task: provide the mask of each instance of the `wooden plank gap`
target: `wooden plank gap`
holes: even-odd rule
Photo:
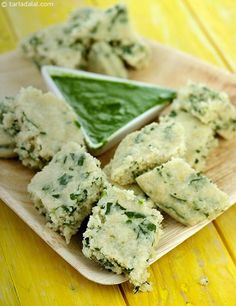
[[[130,306],[130,303],[129,303],[124,290],[122,286],[122,284],[119,284],[118,286],[123,298],[123,299],[127,306]]]
[[[12,275],[10,269],[7,268],[8,273],[13,287],[13,292],[15,292],[15,296],[19,305],[20,306],[22,305],[23,306],[20,299],[17,289],[17,288]],[[8,263],[7,258],[4,253],[4,250],[1,244],[1,242],[0,240],[0,245],[1,253],[4,259],[4,260],[7,264],[8,267],[9,265],[9,261]],[[16,305],[11,305],[14,306]]]
[[[13,36],[16,43],[18,43],[19,39],[19,38],[16,33],[13,25],[12,24],[10,17],[6,9],[1,11],[3,11],[3,14],[5,18],[5,20],[8,26],[11,31],[12,35]]]
[[[198,14],[197,14],[189,1],[190,0],[181,0],[186,7],[193,19],[195,20],[199,27],[205,35],[211,45],[213,46],[224,64],[229,71],[233,72],[233,68],[224,55],[221,50],[217,43],[215,41],[211,34],[204,25],[201,20],[198,16]]]
[[[215,219],[213,222],[213,224],[216,230],[224,245],[229,254],[232,259],[232,260],[236,266],[236,258],[233,252],[232,252],[230,247],[220,227],[217,223]]]

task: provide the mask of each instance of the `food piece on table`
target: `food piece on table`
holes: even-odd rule
[[[145,203],[145,205],[149,206],[150,208],[155,207],[155,205],[153,201],[146,195],[138,185],[137,183],[130,184],[128,185],[124,185],[122,186],[116,183],[111,180],[111,163],[109,163],[102,169],[106,177],[106,179],[111,185],[116,187],[122,189],[122,190],[133,191],[134,195],[137,197],[140,204]]]
[[[209,88],[205,85],[201,84],[188,83],[188,85],[179,90],[177,98],[174,103],[174,108],[186,110],[205,124],[209,125],[213,130],[224,138],[229,139],[236,135],[236,109],[230,101],[228,95],[224,92],[219,92]]]
[[[189,166],[187,162],[180,158],[173,158],[172,160],[138,177],[136,180],[141,188],[154,202],[157,206],[178,221],[186,225],[193,225],[205,220],[214,218],[229,207],[228,196],[223,192],[205,176],[197,172]]]
[[[84,147],[71,141],[65,145],[53,158],[49,164],[43,168],[43,170],[35,175],[28,186],[28,190],[31,195],[36,208],[42,213],[46,215],[47,223],[54,231],[58,231],[61,235],[65,237],[67,243],[69,243],[71,236],[77,232],[83,220],[91,213],[92,207],[99,198],[103,188],[104,180],[103,173],[100,167],[100,162],[85,151]]]
[[[12,106],[14,102],[14,98],[12,97],[6,97],[1,101],[0,102],[0,158],[11,158],[16,156],[16,155],[15,151],[14,153],[15,145],[14,137],[5,130],[3,124],[4,119],[5,115],[11,112],[12,110]]]
[[[182,156],[185,151],[185,145],[184,130],[181,124],[174,122],[162,122],[161,124],[153,123],[146,126],[139,131],[136,131],[128,135],[122,140],[117,149],[111,162],[111,180],[121,185],[127,185],[135,182],[135,178],[141,174],[153,168],[158,165],[167,161],[174,156]]]
[[[184,157],[187,162],[195,169],[199,171],[203,171],[206,163],[206,159],[211,152],[218,144],[218,140],[214,137],[214,133],[211,127],[202,123],[201,121],[194,117],[190,114],[184,111],[178,110],[179,111],[172,110],[167,116],[161,117],[161,121],[173,121],[177,122],[183,125],[184,129],[186,146],[186,151]]]
[[[126,68],[125,67],[122,61],[116,54],[113,49],[108,43],[104,42],[96,42],[98,43],[94,43],[90,50],[88,57],[88,70],[98,73],[114,76],[119,77],[126,78],[128,77]]]
[[[150,49],[146,43],[140,38],[139,38],[135,40],[128,40],[117,42],[113,42],[112,44],[116,53],[123,59],[126,64],[132,68],[139,69],[146,67],[148,65],[150,58]]]
[[[132,191],[121,190],[119,188],[108,186],[98,203],[93,209],[93,213],[90,217],[87,228],[83,236],[83,252],[85,256],[99,263],[107,269],[119,274],[123,273],[128,276],[130,282],[134,285],[135,289],[144,291],[149,289],[147,279],[149,275],[147,269],[149,260],[153,255],[158,242],[161,231],[160,226],[162,219],[161,214],[155,209],[149,208],[145,204],[140,204],[137,198]]]
[[[49,162],[56,152],[66,143],[70,141],[74,141],[81,144],[83,143],[83,138],[78,124],[76,115],[70,106],[50,93],[43,94],[41,91],[32,87],[23,88],[17,96],[14,105],[14,112],[13,119],[11,114],[10,119],[4,117],[4,127],[7,131],[18,129],[18,132],[15,136],[16,147],[15,151],[18,155],[24,165],[32,168],[39,169]]]
[[[69,68],[78,68],[85,63],[83,63],[83,58],[84,47],[81,42],[71,43],[69,42],[69,38],[63,23],[58,25],[52,26],[32,34],[21,43],[21,47],[23,51],[26,56],[34,61],[37,66],[48,65],[56,65]]]

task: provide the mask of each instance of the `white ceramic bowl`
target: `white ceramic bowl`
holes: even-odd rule
[[[156,118],[160,112],[168,104],[164,103],[166,104],[157,105],[151,108],[135,118],[129,122],[119,129],[108,138],[105,144],[101,145],[92,143],[83,126],[81,128],[85,138],[86,142],[94,155],[99,155],[103,153],[112,147],[121,140],[124,136],[133,131],[143,126],[147,123],[150,122]],[[52,76],[60,76],[65,74],[76,75],[84,75],[87,77],[112,81],[137,85],[148,87],[159,87],[154,84],[150,84],[142,82],[118,78],[84,71],[65,68],[54,66],[43,66],[41,71],[45,82],[49,90],[53,92],[57,97],[65,99],[65,98],[53,80]]]

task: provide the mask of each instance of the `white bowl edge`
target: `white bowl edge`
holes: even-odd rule
[[[109,137],[104,145],[100,147],[99,143],[96,147],[91,141],[84,128],[81,126],[82,131],[84,135],[86,141],[93,155],[98,156],[102,154],[111,148],[115,145],[125,136],[129,133],[141,127],[147,123],[155,119],[163,108],[164,108],[169,104],[165,104],[157,105],[149,109],[142,114],[137,117],[133,119],[118,130]],[[128,80],[120,78],[88,72],[66,68],[54,66],[43,66],[41,71],[43,78],[46,83],[48,89],[54,93],[58,98],[65,99],[65,98],[56,85],[53,80],[50,73],[53,72],[54,75],[60,75],[68,73],[76,75],[82,75],[94,77],[106,80],[119,82],[144,86],[149,87],[159,87],[156,85],[132,80]]]

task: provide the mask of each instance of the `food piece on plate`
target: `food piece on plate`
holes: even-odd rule
[[[122,4],[117,4],[105,10],[93,8],[85,8],[79,9],[72,13],[67,21],[64,23],[48,27],[44,29],[32,34],[21,42],[21,48],[26,57],[30,58],[38,67],[45,65],[55,65],[75,69],[84,69],[96,72],[122,77],[127,77],[127,73],[125,64],[133,68],[138,69],[143,67],[149,62],[150,56],[150,51],[149,47],[139,36],[134,30],[129,20],[128,11],[126,6]],[[114,50],[112,46],[117,46]],[[88,53],[89,55],[89,63],[88,60]]]
[[[96,17],[96,16],[100,16],[103,12],[104,11],[100,9],[95,7],[83,7],[75,10],[71,13],[70,14],[66,25],[69,27],[71,24],[71,27],[72,29],[76,27],[76,26],[81,27],[85,24],[84,23],[88,22],[88,20],[97,18]],[[68,30],[69,32],[69,28],[68,27]]]
[[[98,73],[114,76],[118,77],[127,78],[127,72],[125,67],[122,61],[116,54],[113,49],[108,43],[104,42],[96,42],[98,43],[94,43],[90,50],[88,57],[88,70]]]
[[[68,35],[71,42],[82,41],[89,39],[95,39],[96,37],[96,30],[94,34],[93,32],[97,25],[103,18],[104,11],[98,8],[92,7],[83,7],[85,8],[80,8],[74,11],[70,14],[68,19],[65,24],[65,30]]]
[[[46,215],[48,226],[65,237],[67,243],[69,243],[71,236],[77,232],[83,220],[91,213],[92,207],[99,198],[103,189],[104,179],[104,175],[100,167],[100,162],[85,151],[84,147],[74,142],[70,142],[63,146],[61,150],[56,154],[48,165],[44,167],[42,171],[37,173],[33,178],[28,186],[28,190],[31,195],[36,208],[42,213]]]
[[[224,92],[220,92],[209,88],[205,85],[201,84],[188,83],[186,86],[179,90],[177,97],[174,103],[174,108],[186,110],[205,124],[209,125],[214,131],[226,139],[230,139],[236,135],[236,109],[230,101],[228,95]]]
[[[51,73],[52,80],[66,100],[78,114],[83,129],[86,142],[88,146],[95,154],[99,154],[109,146],[114,139],[115,143],[122,135],[122,131],[126,130],[129,123],[131,128],[133,125],[131,121],[138,123],[134,119],[139,116],[143,116],[143,122],[147,120],[148,113],[152,116],[165,105],[173,100],[176,96],[176,91],[152,85],[144,84],[134,81],[129,81],[121,79],[108,78],[94,74],[76,73],[61,73],[56,69],[59,73]]]
[[[40,169],[49,162],[56,152],[66,143],[70,141],[74,141],[80,144],[83,144],[83,138],[78,124],[76,115],[70,106],[50,93],[43,93],[39,90],[32,87],[23,88],[17,96],[14,105],[14,114],[12,119],[12,113],[9,119],[3,121],[5,130],[10,131],[18,129],[18,132],[15,136],[16,147],[15,151],[18,155],[24,165],[31,168]]]
[[[147,270],[149,260],[154,254],[159,238],[161,231],[160,226],[162,219],[161,214],[155,209],[150,208],[144,204],[140,204],[138,199],[132,191],[122,190],[116,187],[108,186],[98,203],[93,209],[93,213],[90,217],[87,228],[83,236],[83,252],[85,256],[99,263],[107,269],[119,274],[123,273],[128,276],[129,280],[134,286],[136,290],[144,291],[150,288],[147,280],[149,274]]]
[[[111,163],[109,163],[102,169],[106,177],[106,179],[111,185],[124,190],[128,190],[133,191],[134,195],[137,197],[140,204],[144,204],[144,203],[151,208],[155,206],[154,202],[148,197],[136,183],[131,184],[122,186],[116,183],[111,180]]]
[[[134,30],[131,24],[130,24],[127,7],[123,4],[117,4],[105,10],[100,10],[88,9],[90,10],[80,12],[79,10],[75,13],[69,19],[69,24],[71,23],[73,26],[70,33],[71,36],[75,41],[80,40],[85,38],[89,38],[96,41],[106,41],[131,39],[137,38],[137,35]],[[81,13],[83,15],[83,19],[80,18]],[[78,16],[78,18],[75,17]]]
[[[139,131],[136,131],[128,135],[122,140],[117,149],[111,162],[111,180],[121,185],[125,185],[134,183],[137,176],[167,161],[174,156],[182,156],[185,152],[185,145],[184,130],[182,125],[176,122],[164,122],[160,123],[152,123],[146,126]]]
[[[161,117],[161,121],[174,121],[179,123],[183,125],[184,129],[186,146],[186,151],[184,157],[187,162],[195,169],[199,171],[203,171],[206,163],[206,159],[211,152],[218,144],[218,140],[214,137],[214,133],[211,127],[202,123],[202,122],[195,117],[188,113],[184,111],[179,110],[177,111],[173,110],[166,116]]]
[[[34,61],[37,66],[48,65],[56,65],[69,68],[79,68],[83,63],[83,58],[84,47],[81,42],[71,43],[69,42],[69,38],[63,23],[58,25],[52,26],[32,34],[21,43],[21,47],[23,51],[26,56]]]
[[[175,158],[162,165],[157,167],[150,171],[138,177],[136,180],[141,188],[154,202],[157,206],[178,221],[186,225],[194,225],[205,220],[214,218],[219,214],[228,208],[229,204],[228,196],[223,192],[205,176],[192,169],[187,162],[180,158]]]
[[[126,64],[132,68],[139,69],[146,67],[148,65],[150,58],[150,49],[146,43],[140,38],[139,38],[135,40],[128,40],[116,42],[113,42],[112,44],[116,53],[122,58]]]
[[[12,105],[14,102],[14,98],[12,97],[6,97],[1,101],[0,102],[0,158],[11,158],[16,156],[16,155],[15,151],[14,153],[15,145],[14,137],[10,134],[4,129],[3,122],[5,115],[11,111],[12,111]]]
[[[15,144],[11,136],[7,133],[5,131],[0,124],[0,158],[11,158],[16,156],[16,153],[14,152]]]

